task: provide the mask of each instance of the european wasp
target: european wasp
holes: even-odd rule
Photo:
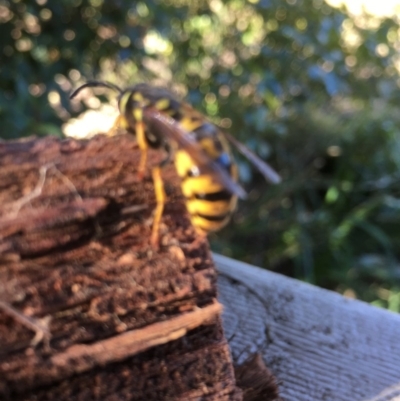
[[[143,177],[146,165],[148,148],[164,149],[167,157],[157,166],[152,169],[157,205],[152,229],[151,244],[158,248],[159,238],[159,228],[166,198],[160,169],[173,158],[177,172],[181,179],[181,187],[192,223],[200,232],[205,233],[219,230],[227,224],[233,211],[235,210],[238,198],[246,198],[246,193],[238,183],[238,169],[231,153],[229,143],[233,144],[263,175],[267,181],[275,184],[280,182],[280,177],[272,168],[236,139],[221,130],[188,104],[179,100],[167,89],[143,83],[122,89],[112,83],[100,81],[91,81],[79,87],[69,97],[73,98],[83,89],[89,87],[104,87],[117,91],[119,95],[118,99],[119,115],[111,131],[122,128],[135,135],[141,152],[141,158],[139,164],[139,174]]]

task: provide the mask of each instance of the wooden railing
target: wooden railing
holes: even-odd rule
[[[214,254],[214,260],[220,273],[218,282],[219,298],[224,306],[224,321],[225,335],[230,341],[233,356],[241,361],[250,353],[257,351],[261,353],[266,363],[278,380],[282,398],[286,401],[400,401],[400,315],[374,307],[361,301],[346,298],[336,293],[326,290],[219,255]]]

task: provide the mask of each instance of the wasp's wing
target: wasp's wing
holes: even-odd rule
[[[161,132],[169,139],[177,143],[178,147],[188,153],[201,171],[207,173],[214,173],[216,179],[231,193],[243,199],[246,198],[246,193],[242,187],[232,179],[228,172],[210,158],[196,141],[177,121],[153,108],[148,108],[144,110],[144,121],[149,128]]]
[[[223,134],[249,161],[257,168],[267,181],[273,184],[278,184],[281,182],[281,178],[277,172],[248,148],[243,144],[237,140],[231,135],[223,131]]]

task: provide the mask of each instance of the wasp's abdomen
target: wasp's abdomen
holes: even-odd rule
[[[187,152],[182,150],[178,150],[175,156],[175,164],[178,174],[182,180],[181,188],[186,200],[186,207],[191,216],[192,225],[204,232],[218,231],[228,223],[237,203],[237,196],[233,195],[228,191],[224,187],[215,176],[216,173],[200,171],[196,164]],[[213,161],[217,163],[229,173],[233,180],[237,181],[237,169],[229,150],[229,146],[223,140],[217,132],[210,132],[210,124],[207,122],[195,130],[198,141],[203,150]],[[216,130],[218,128],[211,126]]]

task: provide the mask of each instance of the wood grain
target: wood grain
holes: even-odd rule
[[[277,377],[282,398],[287,401],[400,401],[400,316],[359,301],[346,298],[338,294],[219,255],[214,254],[214,260],[220,273],[218,282],[220,299],[224,306],[223,316],[225,333],[231,345],[234,359],[243,360],[252,352],[261,352],[267,365]]]

